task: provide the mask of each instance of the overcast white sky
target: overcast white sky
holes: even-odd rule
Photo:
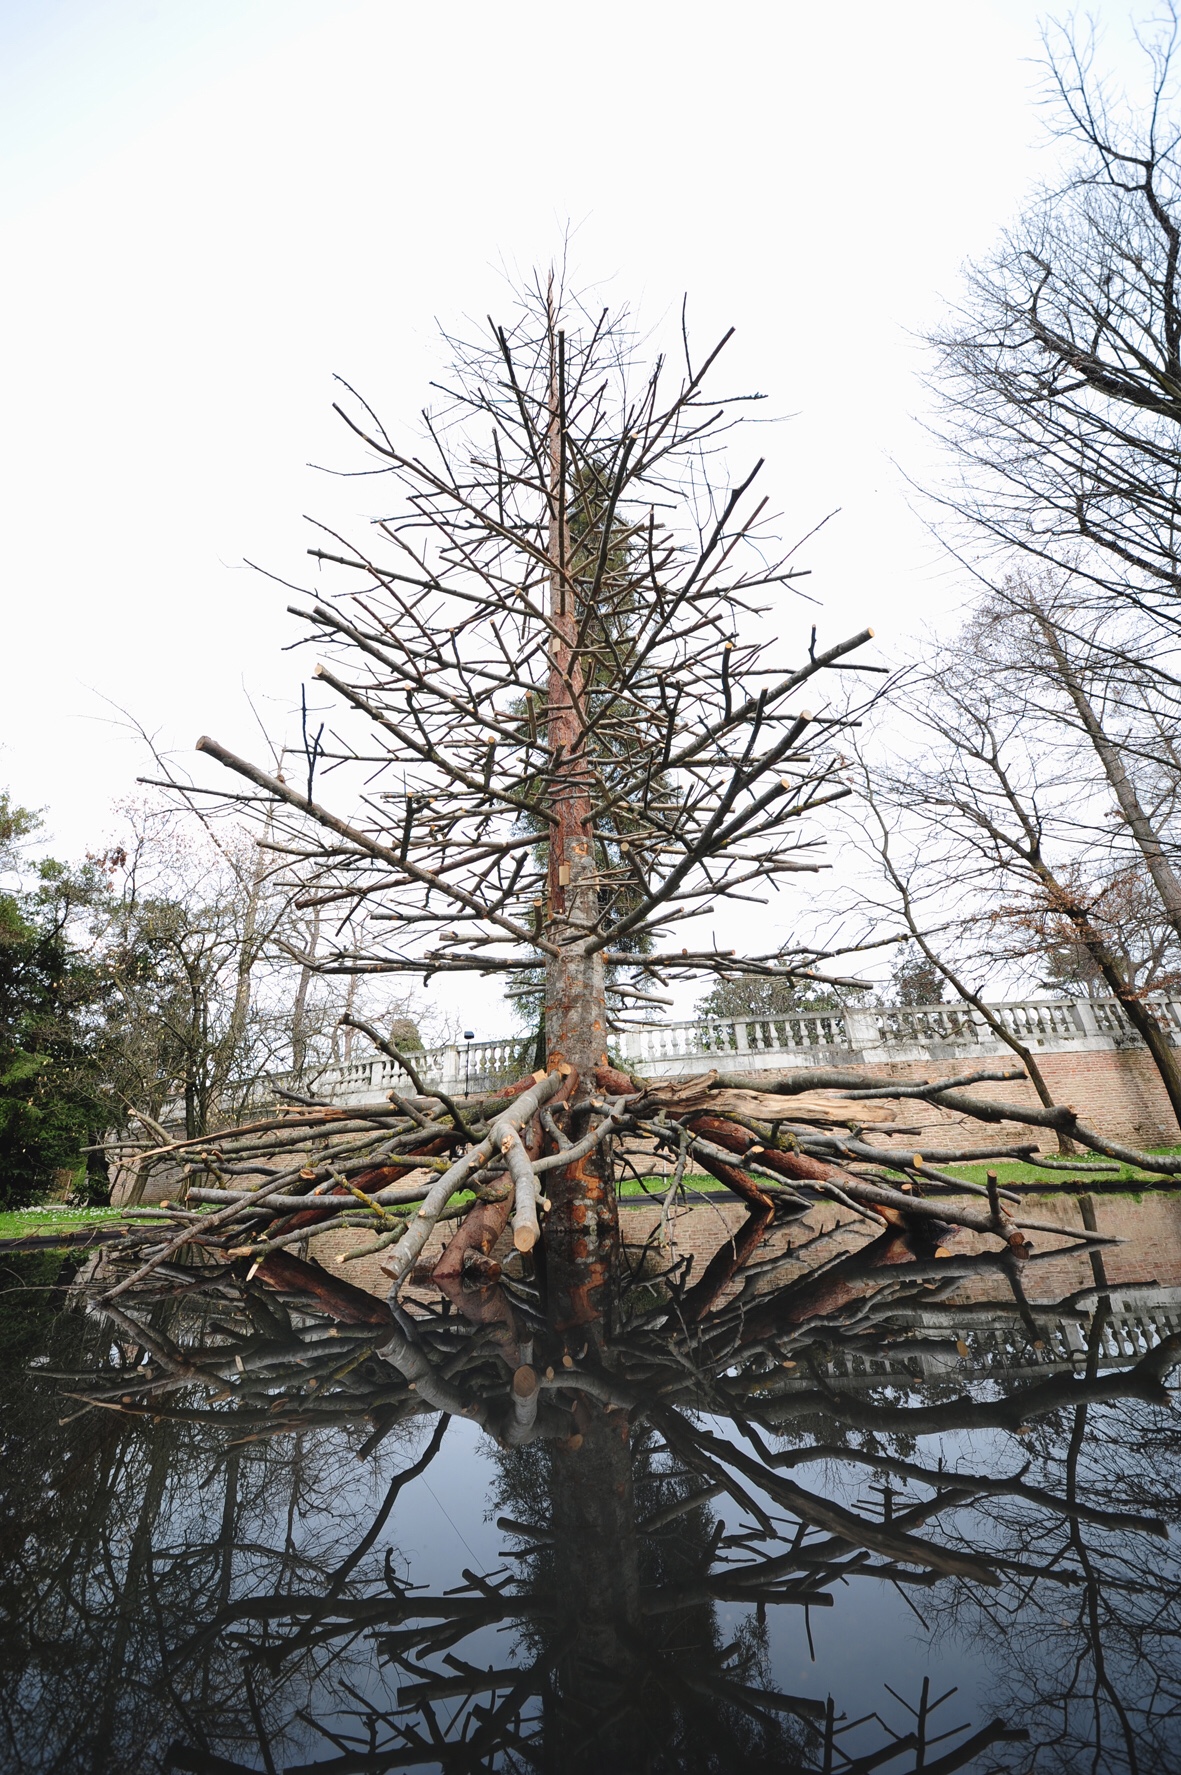
[[[201,731],[253,753],[261,749],[242,687],[282,729],[310,659],[280,651],[294,633],[281,590],[241,566],[244,557],[299,575],[309,512],[364,515],[369,482],[326,483],[307,462],[349,463],[349,441],[329,411],[337,371],[393,418],[415,415],[439,360],[434,325],[502,306],[506,274],[551,258],[570,224],[574,273],[657,326],[687,292],[698,339],[735,325],[731,380],[765,390],[791,424],[759,435],[788,533],[803,532],[835,506],[841,513],[806,554],[825,634],[871,623],[890,652],[923,621],[945,619],[963,593],[910,511],[898,469],[918,462],[921,353],[910,335],[937,317],[965,258],[984,251],[1052,161],[1034,101],[1040,8],[1023,0],[780,1],[416,4],[393,0],[8,0],[0,9],[0,218],[7,250],[0,304],[5,365],[2,417],[4,655],[0,777],[24,803],[43,807],[62,855],[102,841],[145,759],[103,699],[128,710],[180,759]],[[1125,7],[1098,6],[1117,68],[1128,51]]]

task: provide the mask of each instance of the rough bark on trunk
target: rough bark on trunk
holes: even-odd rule
[[[908,884],[896,871],[888,854],[887,841],[883,838],[882,860],[901,899],[903,915],[912,937],[926,959],[945,979],[960,998],[978,1013],[993,1032],[1021,1061],[1041,1103],[1048,1108],[1055,1107],[1055,1100],[1034,1054],[1004,1023],[998,1014],[933,949],[922,932],[915,914]],[[1060,1153],[1068,1156],[1076,1151],[1075,1143],[1059,1129],[1056,1136]]]
[[[591,782],[585,757],[580,718],[585,685],[577,650],[579,613],[568,565],[563,334],[551,329],[549,577],[550,657],[547,695],[547,739],[552,758],[558,761],[550,808],[546,935],[559,951],[547,959],[545,1018],[548,1067],[573,1066],[581,1080],[571,1100],[569,1132],[575,1142],[585,1130],[594,1069],[607,1063],[607,1019],[604,965],[601,952],[587,953],[598,924],[598,882],[592,820]],[[548,1192],[553,1205],[546,1227],[547,1244],[554,1256],[551,1273],[565,1273],[572,1279],[558,1312],[572,1324],[599,1318],[603,1285],[610,1277],[618,1244],[618,1216],[610,1142],[604,1142],[585,1158],[552,1174]]]
[[[1033,1052],[1005,1024],[999,1015],[950,968],[935,954],[918,929],[907,904],[905,912],[914,939],[925,956],[943,976],[962,1000],[976,1010],[991,1030],[1021,1061],[1041,1103],[1048,1108],[1055,1107],[1055,1100]],[[1074,1142],[1059,1129],[1057,1139],[1060,1153],[1071,1156],[1077,1150]]]
[[[219,1069],[218,1092],[235,1065],[244,1043],[251,1002],[256,947],[258,916],[266,870],[266,854],[260,844],[257,851],[244,911],[243,925],[238,950],[235,997],[226,1044],[226,1065]],[[271,821],[269,817],[264,832],[264,841],[270,835]]]
[[[1144,859],[1166,914],[1177,935],[1181,938],[1181,882],[1168,860],[1162,842],[1142,805],[1124,764],[1119,747],[1114,744],[1104,729],[1069,658],[1053,625],[1035,605],[1035,616],[1054,661],[1055,669],[1074,706],[1112,788],[1121,812]]]
[[[547,935],[561,953],[547,959],[545,1023],[549,1063],[565,1061],[587,1079],[606,1059],[606,1006],[604,966],[600,952],[586,953],[598,924],[598,887],[593,835],[591,787],[581,730],[581,704],[586,689],[577,650],[579,613],[568,565],[564,391],[564,335],[551,331],[553,362],[551,378],[549,445],[550,489],[549,544],[549,615],[551,623],[547,701],[547,741],[559,778],[552,794],[548,850]]]
[[[309,962],[302,966],[292,1009],[291,1033],[292,1069],[297,1076],[302,1074],[306,1058],[307,1040],[306,1024],[307,1020],[307,998],[314,967]],[[307,949],[308,956],[314,960],[317,952],[320,932],[320,910],[317,906],[313,912],[312,926]]]
[[[1181,1121],[1181,1072],[1175,1051],[1152,1011],[1128,982],[1118,963],[1088,916],[1086,911],[1040,858],[1034,857],[1031,862],[1035,873],[1046,889],[1050,903],[1069,920],[1128,1019],[1149,1050],[1179,1125]]]

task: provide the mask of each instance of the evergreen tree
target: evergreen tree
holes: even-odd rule
[[[110,1098],[104,1087],[97,1055],[105,989],[101,973],[71,942],[70,927],[75,914],[102,889],[93,866],[74,873],[47,859],[34,869],[32,883],[0,893],[0,1205],[16,1208],[49,1190],[63,1171],[73,1173],[75,1188],[93,1193],[103,1188],[103,1167],[84,1150],[98,1140],[111,1119]],[[10,876],[20,868],[23,845],[40,827],[39,816],[16,804],[6,792],[0,794],[0,866]]]

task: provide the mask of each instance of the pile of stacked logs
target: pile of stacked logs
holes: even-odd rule
[[[886,1226],[906,1233],[915,1250],[938,1251],[956,1227],[997,1239],[1018,1257],[1028,1249],[1027,1232],[1058,1230],[1015,1213],[1019,1192],[968,1182],[942,1168],[965,1160],[1017,1159],[1052,1170],[1084,1168],[1077,1159],[1039,1158],[1036,1140],[908,1149],[882,1139],[902,1133],[887,1100],[911,1098],[982,1122],[1056,1126],[1065,1117],[1072,1138],[1111,1159],[1176,1176],[1181,1158],[1143,1154],[1108,1142],[1066,1110],[1033,1108],[974,1095],[968,1086],[1020,1078],[1019,1069],[982,1069],[955,1080],[907,1082],[832,1072],[721,1080],[715,1075],[655,1084],[604,1065],[585,1084],[573,1067],[559,1063],[490,1095],[458,1100],[425,1086],[409,1063],[411,1090],[374,1103],[346,1106],[292,1099],[268,1115],[199,1139],[165,1143],[137,1155],[142,1174],[156,1165],[183,1169],[175,1199],[136,1214],[121,1228],[117,1248],[138,1258],[108,1293],[111,1299],[180,1262],[229,1260],[278,1283],[284,1255],[314,1234],[343,1230],[369,1235],[347,1243],[340,1265],[379,1252],[395,1296],[415,1270],[434,1229],[449,1220],[459,1223],[433,1273],[436,1278],[488,1283],[500,1273],[493,1252],[511,1224],[513,1245],[526,1254],[544,1236],[550,1190],[569,1187],[588,1155],[606,1156],[618,1180],[672,1167],[661,1187],[666,1212],[689,1175],[710,1174],[748,1205],[748,1222],[730,1246],[729,1275],[745,1264],[775,1218],[803,1213],[819,1199],[839,1204],[878,1233]]]

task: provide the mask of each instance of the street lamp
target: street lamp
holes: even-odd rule
[[[466,1029],[463,1033],[466,1045],[465,1050],[465,1098],[470,1095],[470,1045],[474,1037],[474,1032]]]

